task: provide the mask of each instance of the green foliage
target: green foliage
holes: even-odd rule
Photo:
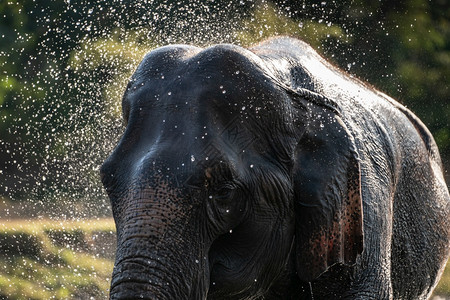
[[[242,30],[238,31],[237,35],[237,40],[241,45],[250,46],[254,44],[270,37],[281,35],[295,36],[304,40],[319,49],[325,39],[332,38],[338,39],[343,37],[343,32],[341,28],[330,23],[326,24],[322,22],[320,23],[308,20],[297,21],[284,15],[279,11],[273,5],[266,3],[254,11],[251,17],[243,21]]]
[[[392,32],[398,40],[396,50],[391,54],[394,71],[398,73],[400,90],[394,94],[401,98],[412,110],[416,112],[435,135],[445,159],[449,159],[450,149],[443,132],[449,130],[450,106],[448,102],[450,95],[448,84],[450,76],[450,28],[449,7],[442,11],[439,5],[431,6],[430,2],[423,0],[409,1],[410,7],[407,14],[392,13],[389,18],[396,22]]]

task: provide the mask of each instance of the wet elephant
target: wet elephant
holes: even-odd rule
[[[114,299],[427,299],[438,281],[449,255],[450,200],[437,147],[427,128],[411,112],[389,97],[350,77],[328,63],[304,42],[289,38],[275,38],[249,49],[231,45],[217,45],[205,49],[182,45],[164,46],[147,54],[130,80],[123,98],[123,116],[127,125],[120,142],[101,168],[102,180],[110,198],[118,236],[118,244],[110,294]]]

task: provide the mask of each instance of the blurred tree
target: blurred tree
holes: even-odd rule
[[[270,3],[261,3],[253,12],[251,17],[244,19],[243,24],[235,35],[238,43],[244,46],[249,46],[272,36],[285,35],[296,36],[311,44],[314,48],[320,48],[329,39],[339,39],[343,37],[343,32],[341,27],[327,23],[320,22],[309,20],[296,20],[284,14]]]

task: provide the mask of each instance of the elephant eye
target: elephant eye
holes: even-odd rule
[[[232,198],[235,192],[236,188],[236,187],[234,184],[230,183],[225,183],[216,188],[213,189],[212,194],[213,198],[219,200],[226,200]]]

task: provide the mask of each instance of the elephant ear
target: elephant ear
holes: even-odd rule
[[[336,109],[330,109],[328,104],[320,105],[311,102],[306,105],[307,117],[306,131],[302,136],[297,147],[293,177],[294,183],[294,202],[296,222],[295,237],[296,267],[299,278],[303,281],[309,282],[317,278],[330,267],[335,264],[354,265],[357,257],[363,250],[363,219],[360,174],[360,166],[353,136],[344,123]]]

